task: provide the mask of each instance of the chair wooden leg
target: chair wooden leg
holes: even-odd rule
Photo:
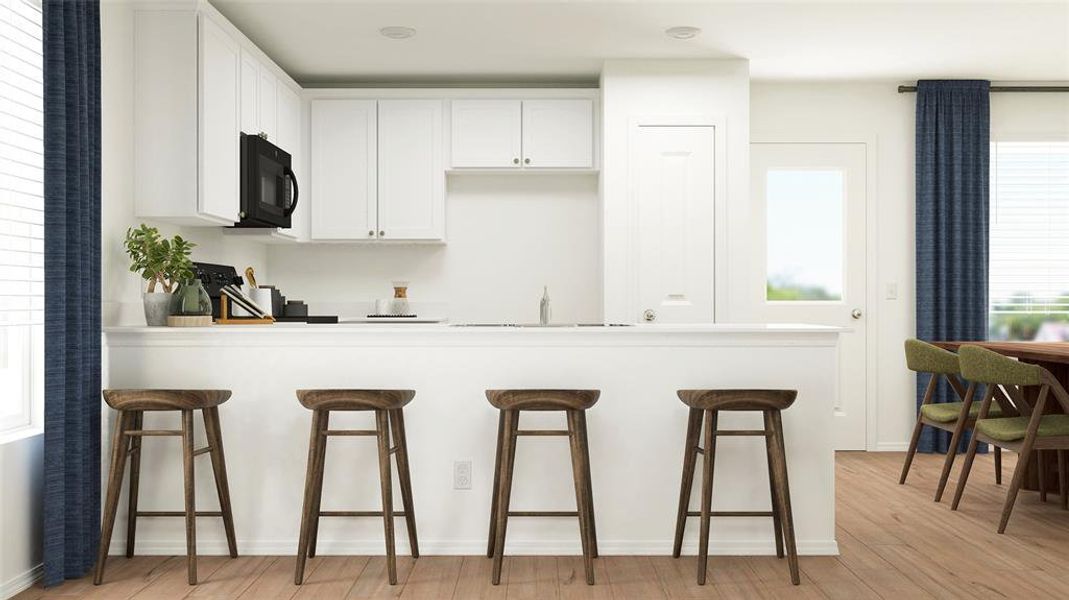
[[[195,585],[197,581],[196,530],[195,485],[194,456],[194,437],[193,410],[182,410],[182,438],[184,473],[184,497],[187,553],[187,577],[189,585]]]
[[[695,468],[697,461],[699,440],[701,433],[702,420],[704,413],[701,409],[690,408],[685,439],[683,465],[673,549],[673,558],[680,558],[683,538],[686,525]]]
[[[326,439],[320,435],[320,423],[324,411],[318,410],[313,410],[309,446],[301,525],[295,571],[295,585],[302,585],[307,556],[311,525],[313,520],[314,495],[316,483],[319,479],[316,470],[318,463],[319,451],[318,444],[326,444]]]
[[[395,543],[391,471],[389,419],[386,410],[379,409],[375,411],[376,415],[376,422],[383,516],[387,561],[388,579],[390,585],[396,585],[397,580],[396,567],[396,552]]]
[[[325,469],[325,459],[327,448],[327,438],[324,432],[329,428],[330,410],[322,410],[319,425],[319,436],[320,442],[317,447],[316,466],[314,470],[316,478],[313,487],[312,507],[307,556],[312,559],[316,556],[321,507],[323,484]]]
[[[773,426],[775,451],[774,453],[775,477],[778,489],[777,494],[783,526],[783,532],[791,578],[793,585],[799,585],[800,581],[796,543],[794,532],[787,466],[786,461],[784,435],[780,411],[771,411],[771,422]]]
[[[503,457],[497,503],[497,522],[495,529],[494,553],[491,580],[492,585],[499,585],[502,570],[507,521],[509,509],[515,453],[518,411],[512,410],[503,411],[505,415],[504,423],[506,435],[503,441]]]
[[[576,416],[579,438],[579,444],[583,454],[583,462],[585,469],[584,479],[586,487],[586,504],[590,549],[592,558],[598,558],[599,554],[598,549],[594,506],[593,499],[590,454],[585,411],[578,411]]]
[[[934,498],[934,502],[940,502],[947,484],[949,477],[967,421],[967,415],[964,408],[956,423],[954,431],[952,433],[937,487]]]
[[[503,449],[504,439],[506,434],[505,411],[499,410],[499,418],[496,450],[491,499],[491,509],[488,538],[487,551],[487,558],[492,558],[494,555],[494,546],[496,538],[496,532],[498,509],[497,501],[498,501],[502,462],[503,458]]]
[[[779,508],[780,502],[778,495],[778,488],[776,484],[774,455],[775,447],[772,441],[774,430],[771,423],[770,411],[762,411],[764,423],[766,452],[766,459],[768,470],[771,504],[773,516],[774,533],[776,548],[776,554],[779,559],[784,557],[782,516]]]
[[[901,473],[899,483],[900,485],[905,483],[907,476],[916,453],[919,441],[924,425],[918,416],[910,441]]]
[[[1069,482],[1067,482],[1066,463],[1066,450],[1057,450],[1059,486],[1059,491],[1062,510],[1069,509]]]
[[[136,528],[136,518],[139,490],[139,480],[142,446],[142,436],[131,436],[129,440],[130,464],[130,479],[128,501],[127,540],[125,552],[128,559],[134,557]],[[133,415],[132,419],[132,429],[138,430],[143,429],[143,411],[131,411]]]
[[[998,529],[998,534],[1003,534],[1005,530],[1012,512],[1016,499],[1018,493],[1023,483],[1024,478],[1032,452],[1032,446],[1035,442],[1026,436],[1019,453],[1018,461],[1005,499]]]
[[[975,457],[979,441],[974,435],[970,442],[962,469],[959,475],[959,479],[951,505],[951,510],[957,510],[967,483]]]
[[[708,410],[705,417],[704,446],[702,490],[698,547],[698,561],[697,582],[700,586],[705,584],[707,575],[708,549],[715,455],[716,432],[718,417],[717,411]]]
[[[231,501],[230,496],[218,407],[210,407],[202,411],[208,443],[211,448],[210,454],[217,494],[221,511],[230,558],[237,558],[238,554]]]
[[[130,417],[126,411],[118,411],[116,418],[115,430],[112,443],[112,455],[105,503],[93,583],[97,586],[101,584],[111,540],[124,474],[127,451],[127,444],[125,438],[125,431],[130,428],[129,422]]]
[[[409,466],[408,450],[402,409],[390,410],[390,421],[393,434],[394,444],[398,449],[396,453],[396,461],[403,506],[405,513],[405,520],[412,558],[419,558],[419,551]]]
[[[568,429],[568,434],[576,499],[577,513],[580,529],[580,538],[584,561],[586,579],[587,585],[593,585],[594,581],[593,560],[589,540],[589,516],[587,510],[585,471],[583,452],[580,446],[577,416],[578,411],[567,409],[566,414]]]
[[[1002,485],[1002,449],[995,445],[994,452],[994,457],[995,479],[996,485]]]
[[[1038,473],[1038,484],[1040,501],[1044,503],[1047,501],[1047,489],[1046,458],[1044,451],[1040,450],[1035,451]]]

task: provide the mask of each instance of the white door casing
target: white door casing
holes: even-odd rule
[[[715,126],[638,125],[633,128],[630,149],[631,204],[636,211],[635,275],[639,314],[633,316],[636,321],[663,323],[706,323],[714,321],[714,264]]]
[[[867,237],[868,181],[866,144],[859,142],[751,143],[751,193],[754,209],[752,244],[750,248],[754,275],[750,288],[753,294],[747,318],[770,323],[809,323],[839,326],[847,329],[840,335],[840,384],[835,406],[835,446],[837,450],[865,450],[867,445],[868,343],[868,254]],[[806,235],[820,236],[822,240],[841,239],[841,287],[837,298],[821,300],[767,300],[769,268],[769,210],[770,172],[782,182],[797,176],[830,177],[841,182],[841,212],[839,226],[830,231],[835,219],[813,212],[809,224],[803,217],[789,242],[804,246]],[[798,201],[805,201],[805,192],[799,190]],[[806,253],[799,247],[800,257]],[[819,268],[816,264],[805,268]]]

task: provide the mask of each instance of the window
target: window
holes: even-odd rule
[[[767,301],[841,301],[843,290],[843,217],[844,177],[840,170],[771,170],[767,172],[766,189],[767,237],[767,267],[766,297]]]
[[[1069,141],[1045,142],[994,142],[991,155],[989,338],[1001,340],[1069,341]]]
[[[43,252],[43,89],[41,12],[37,3],[29,0],[13,0],[0,3],[0,439],[39,429],[43,394],[43,305],[44,301]]]

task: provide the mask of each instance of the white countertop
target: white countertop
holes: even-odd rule
[[[148,334],[159,335],[236,333],[241,334],[258,333],[301,334],[311,332],[337,334],[397,332],[412,333],[456,333],[462,335],[478,333],[529,333],[537,335],[566,334],[614,334],[715,333],[839,333],[847,329],[832,326],[790,323],[780,324],[715,323],[675,324],[637,324],[626,326],[571,326],[553,325],[544,327],[536,326],[466,326],[462,324],[438,323],[349,323],[330,324],[280,323],[269,325],[213,325],[209,327],[175,327],[111,326],[103,328],[106,334]]]

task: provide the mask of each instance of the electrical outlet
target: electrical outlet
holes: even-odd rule
[[[455,490],[470,490],[472,487],[472,464],[470,460],[460,460],[454,461],[453,478],[453,486]]]

